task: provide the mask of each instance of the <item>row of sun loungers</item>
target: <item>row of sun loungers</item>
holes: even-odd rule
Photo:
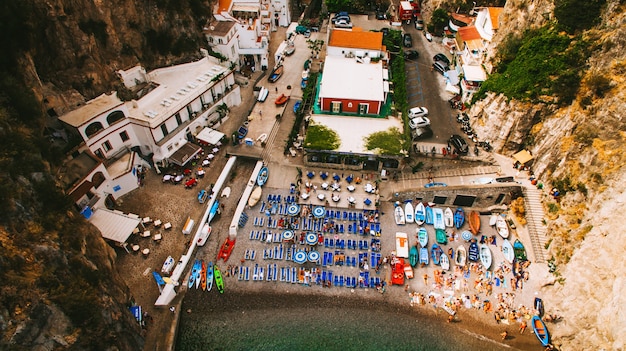
[[[300,284],[311,285],[311,277],[305,276],[301,268],[288,266],[279,268],[276,264],[269,264],[265,267],[255,265],[254,267],[240,266],[238,270],[238,280],[243,281],[250,281],[250,273],[252,270],[252,281],[275,281],[294,284]],[[365,288],[378,286],[382,283],[380,277],[370,277],[368,272],[360,272],[358,277],[353,276],[333,275],[333,271],[322,270],[321,272],[313,271],[315,281],[313,283],[326,286],[333,285],[339,287],[358,288]]]
[[[271,243],[279,243],[283,241],[283,234],[279,232],[275,232],[263,230],[252,230],[249,235],[249,239],[252,240],[257,240],[262,242]]]

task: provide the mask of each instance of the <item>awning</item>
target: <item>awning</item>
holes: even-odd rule
[[[513,155],[513,158],[518,162],[522,164],[524,164],[528,162],[533,159],[533,157],[530,153],[530,152],[526,150],[523,150]]]
[[[108,239],[120,244],[125,243],[134,230],[140,223],[141,219],[130,217],[122,213],[115,212],[104,208],[99,208],[94,212],[89,221],[98,228],[105,239]]]
[[[485,72],[483,68],[481,66],[475,65],[462,65],[462,69],[464,76],[464,78],[468,81],[481,82],[485,81],[487,77]]]
[[[183,145],[168,158],[169,161],[173,163],[182,167],[198,153],[203,149],[201,147],[188,142]]]
[[[196,136],[197,139],[201,141],[212,145],[216,145],[224,136],[224,133],[222,133],[216,130],[206,127]]]

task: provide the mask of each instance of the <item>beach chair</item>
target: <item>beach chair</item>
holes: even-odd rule
[[[348,215],[347,211],[343,211],[343,216],[342,218],[345,222],[347,219]]]
[[[338,276],[334,276],[334,280],[333,283],[335,286],[339,286],[339,278]]]
[[[291,272],[291,282],[292,284],[296,284],[298,281],[298,276],[296,267],[292,267]]]
[[[329,282],[333,283],[333,273],[332,271],[328,271],[327,277]]]
[[[335,247],[334,240],[335,239],[329,239],[329,246],[330,248],[334,248]]]
[[[334,262],[334,256],[332,252],[328,252],[328,260],[327,264],[330,266],[332,266]]]
[[[281,202],[281,195],[279,194],[278,193],[276,201],[279,202]]]
[[[338,286],[341,287],[345,286],[344,285],[344,276],[342,275],[340,276],[339,277]]]

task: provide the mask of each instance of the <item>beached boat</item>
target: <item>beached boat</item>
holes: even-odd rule
[[[400,232],[396,232],[396,256],[402,258],[408,258],[409,256],[409,246],[408,235],[405,233]]]
[[[489,224],[491,227],[496,226],[498,216],[500,215],[496,213],[492,213],[490,216]]]
[[[262,102],[264,102],[267,98],[269,94],[269,89],[264,87],[261,87],[260,92],[259,90],[259,95],[257,99],[257,101]]]
[[[300,101],[299,99],[294,105],[293,109],[294,113],[297,113],[300,108],[300,107],[302,103],[301,99]]]
[[[231,192],[231,188],[229,187],[225,187],[222,191],[220,197],[222,197],[229,198]]]
[[[259,186],[257,186],[252,192],[248,200],[248,205],[249,207],[253,207],[257,204],[260,199],[262,195],[262,188]]]
[[[188,287],[191,288],[196,284],[196,280],[199,279],[199,272],[201,269],[201,264],[200,260],[195,260],[194,264],[192,267],[190,274],[188,283]]]
[[[290,40],[287,44],[286,49],[285,47],[284,53],[286,56],[290,56],[294,54],[296,47],[295,49],[295,44],[291,41]]]
[[[509,237],[509,229],[505,219],[502,215],[498,215],[500,216],[497,216],[496,224],[496,228],[498,233],[501,237],[505,239]]]
[[[214,275],[214,270],[213,263],[211,260],[207,265],[206,277],[207,283],[207,291],[211,291],[212,287],[213,287]]]
[[[198,237],[197,242],[197,246],[204,246],[211,233],[212,228],[210,227],[208,223],[206,223],[203,227]]]
[[[400,258],[396,258],[392,263],[391,285],[404,285],[405,276],[404,271],[404,259]]]
[[[414,219],[417,224],[420,225],[424,224],[425,220],[425,208],[422,202],[418,202],[418,203],[415,207],[415,215]]]
[[[437,229],[445,229],[445,225],[444,216],[443,210],[439,208],[436,208],[432,209],[434,217],[433,226]]]
[[[303,78],[301,81],[301,85],[300,83],[301,89],[305,89],[307,85],[308,80]]]
[[[535,334],[538,339],[542,345],[542,346],[547,347],[549,344],[549,334],[546,326],[543,320],[538,316],[533,316],[531,320],[531,324]]]
[[[419,263],[422,265],[428,265],[429,263],[429,256],[428,249],[427,247],[423,247],[420,249],[419,258]]]
[[[450,266],[450,263],[448,255],[444,252],[442,252],[440,258],[442,271],[446,271],[449,270]]]
[[[455,256],[455,264],[458,266],[465,266],[467,256],[467,252],[464,246],[460,244],[456,251]]]
[[[544,315],[544,307],[542,299],[538,297],[535,297],[534,302],[534,308],[536,312],[537,315],[541,317]]]
[[[280,65],[276,67],[275,67],[268,78],[269,82],[273,83],[275,82],[282,76],[283,72],[283,67],[284,66]]]
[[[516,259],[520,261],[525,261],[527,260],[527,256],[525,248],[519,239],[516,239],[516,240],[513,245],[514,252],[515,258]]]
[[[308,80],[309,74],[309,70],[307,69],[308,70],[303,70],[301,76],[301,78],[306,80],[307,78]]]
[[[275,103],[275,105],[279,106],[283,105],[289,100],[290,96],[283,94],[280,95],[280,96],[276,98]]]
[[[448,207],[446,207],[446,208],[444,211],[444,222],[446,227],[453,227],[454,219],[454,214],[452,210]]]
[[[443,252],[443,251],[439,245],[434,243],[431,249],[431,257],[435,265],[439,265],[440,263],[441,256]]]
[[[263,167],[262,167],[258,175],[257,176],[257,183],[261,188],[267,182],[269,175],[269,171],[267,167],[265,166]]]
[[[405,215],[405,222],[408,223],[413,223],[414,221],[414,209],[412,204],[409,200],[408,202],[406,202],[404,211]]]
[[[430,206],[426,206],[425,209],[425,222],[426,224],[433,225],[434,221],[433,209]]]
[[[219,209],[219,202],[216,200],[212,206],[208,216],[207,223],[210,223],[214,217],[217,213]]]
[[[409,261],[411,266],[414,267],[418,264],[419,258],[417,246],[412,246],[409,253]]]
[[[489,248],[486,244],[481,244],[479,247],[480,256],[480,260],[483,265],[485,269],[489,269],[492,263],[492,254]]]
[[[418,241],[421,247],[426,247],[428,243],[428,233],[426,229],[424,228],[419,228],[418,233]]]
[[[437,229],[435,230],[436,234],[436,239],[437,243],[442,244],[447,244],[447,235],[445,231],[446,230],[439,229]]]
[[[471,211],[468,220],[470,228],[470,230],[474,235],[478,235],[479,234],[481,225],[480,214],[478,211]]]
[[[215,285],[221,295],[224,291],[224,284],[221,272],[216,264],[213,269],[215,284]]]
[[[404,225],[405,223],[405,217],[404,212],[401,206],[396,206],[394,210],[394,215],[395,221],[397,225]]]
[[[225,263],[229,258],[235,245],[236,239],[232,239],[228,236],[220,248],[220,249],[218,253],[217,260],[222,259],[223,259]]]
[[[505,260],[512,264],[515,257],[513,246],[511,244],[507,239],[504,239],[502,246],[502,250]]]
[[[468,252],[468,259],[473,262],[477,262],[479,259],[479,248],[476,242],[474,241],[473,240],[470,244]]]
[[[204,260],[201,261],[201,265],[200,280],[200,285],[203,291],[206,291],[207,285],[206,272],[207,268],[206,264]]]
[[[464,210],[460,207],[459,207],[455,210],[454,217],[454,224],[455,228],[460,229],[463,225],[465,221],[465,214]]]

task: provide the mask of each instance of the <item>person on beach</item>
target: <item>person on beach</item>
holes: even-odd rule
[[[502,340],[506,340],[508,336],[508,332],[506,330],[500,334],[502,336]]]
[[[424,284],[427,285],[428,285],[428,275],[426,272],[423,276]]]
[[[453,315],[449,315],[448,320],[447,318],[447,323],[451,323],[454,319],[454,316]]]
[[[521,320],[523,321],[521,322],[519,330],[520,330],[520,334],[523,334],[527,327],[527,324],[525,320]]]

